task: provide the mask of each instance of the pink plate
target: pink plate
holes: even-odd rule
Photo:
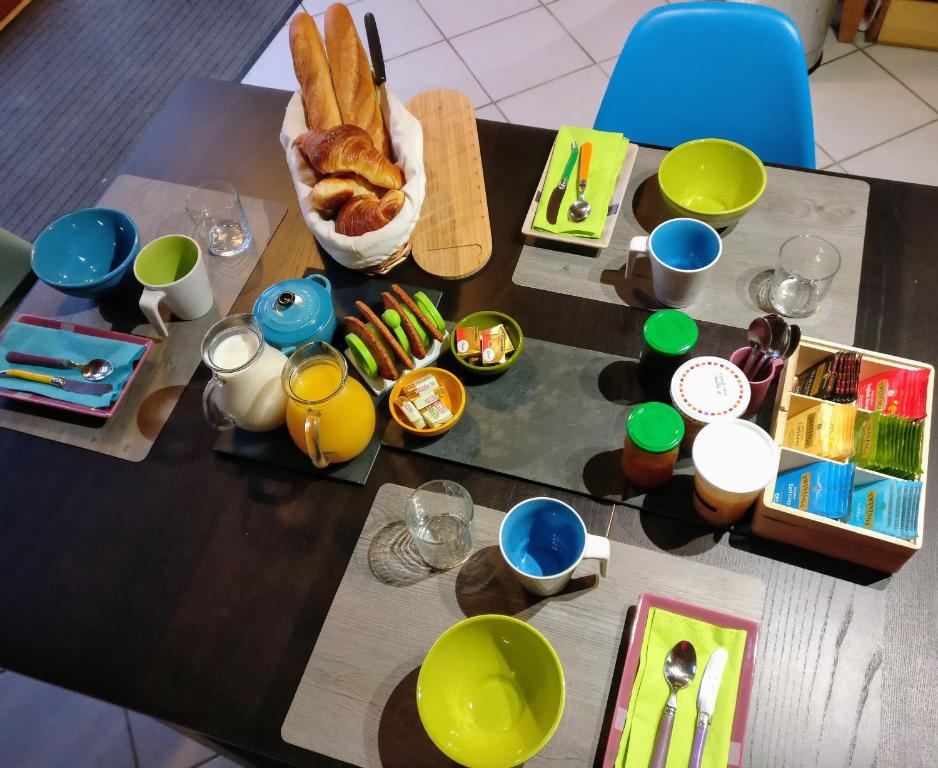
[[[96,408],[64,401],[33,393],[0,388],[0,396],[21,401],[44,405],[67,411],[106,419],[111,417],[120,405],[152,347],[154,341],[142,337],[78,325],[53,319],[29,315],[20,315],[14,322],[64,331],[82,335],[111,339],[138,345],[144,347],[143,355],[138,359],[117,400],[106,408]]]
[[[627,715],[627,710],[639,663],[649,609],[653,607],[718,626],[733,629],[743,629],[747,634],[739,684],[728,759],[728,768],[739,768],[742,764],[742,756],[752,690],[759,626],[756,622],[693,605],[674,599],[661,596],[642,594],[638,600],[636,614],[631,633],[627,655],[613,713],[613,718],[602,767],[613,768]]]

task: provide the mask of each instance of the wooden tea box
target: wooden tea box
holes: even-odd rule
[[[786,363],[778,389],[771,433],[781,452],[779,473],[821,460],[815,455],[783,447],[787,420],[819,402],[816,398],[793,394],[792,389],[796,376],[832,353],[839,351],[853,351],[861,354],[860,381],[893,368],[929,370],[922,453],[922,465],[925,471],[921,477],[922,489],[918,513],[918,538],[911,542],[782,505],[773,502],[774,483],[770,484],[756,504],[752,525],[753,532],[760,536],[888,572],[895,572],[920,548],[924,529],[924,514],[934,378],[934,368],[930,365],[857,348],[839,345],[816,339],[803,337],[797,350]],[[855,487],[892,476],[857,467]]]

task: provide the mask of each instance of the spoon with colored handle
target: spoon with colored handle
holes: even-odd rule
[[[589,216],[591,212],[591,204],[586,200],[584,196],[587,185],[587,180],[591,158],[592,144],[588,142],[582,145],[579,156],[578,185],[578,199],[572,203],[568,211],[568,218],[572,221],[578,223],[586,220]]]
[[[113,372],[113,365],[109,360],[95,358],[86,363],[77,363],[67,359],[50,357],[19,352],[7,352],[6,359],[12,363],[41,366],[50,368],[65,369],[73,368],[79,370],[86,380],[95,382],[103,380]]]
[[[682,640],[671,649],[664,662],[664,677],[671,690],[659,723],[653,752],[649,768],[665,768],[667,761],[673,725],[677,707],[677,692],[690,684],[695,677],[697,664],[694,646],[688,641]]]

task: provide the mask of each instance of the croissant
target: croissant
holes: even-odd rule
[[[352,174],[348,176],[332,176],[324,178],[313,186],[310,198],[313,208],[325,215],[331,215],[347,201],[355,196],[379,194],[379,189],[360,176]]]
[[[369,134],[360,127],[349,124],[342,124],[318,133],[311,131],[303,134],[295,139],[300,149],[313,169],[322,175],[338,173],[355,173],[377,186],[389,189],[400,189],[404,182],[403,171],[374,147]]]
[[[355,196],[345,203],[339,211],[335,224],[336,231],[341,234],[352,236],[357,236],[379,229],[387,224],[400,210],[403,204],[405,196],[400,190],[390,190],[380,199],[374,195],[365,195]]]

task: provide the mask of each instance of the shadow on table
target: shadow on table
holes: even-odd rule
[[[571,579],[566,588],[554,596],[544,597],[531,594],[522,587],[517,575],[505,562],[498,546],[492,545],[475,552],[461,568],[456,581],[456,597],[461,610],[468,617],[486,614],[521,615],[529,621],[547,601],[563,601],[571,599],[584,590],[594,588],[599,580],[595,574]]]
[[[600,734],[597,745],[592,768],[602,768],[604,757],[614,715],[615,707],[631,636],[637,612],[637,607],[633,605],[627,609],[623,630],[608,689]]]
[[[423,560],[411,535],[403,521],[396,521],[387,525],[375,534],[369,546],[368,556],[369,566],[376,579],[386,585],[401,587],[413,585],[431,577],[436,571]]]
[[[428,737],[419,717],[416,701],[416,688],[420,667],[407,674],[394,689],[383,708],[378,726],[378,748],[380,761],[383,768],[447,768],[458,765],[442,754]]]

